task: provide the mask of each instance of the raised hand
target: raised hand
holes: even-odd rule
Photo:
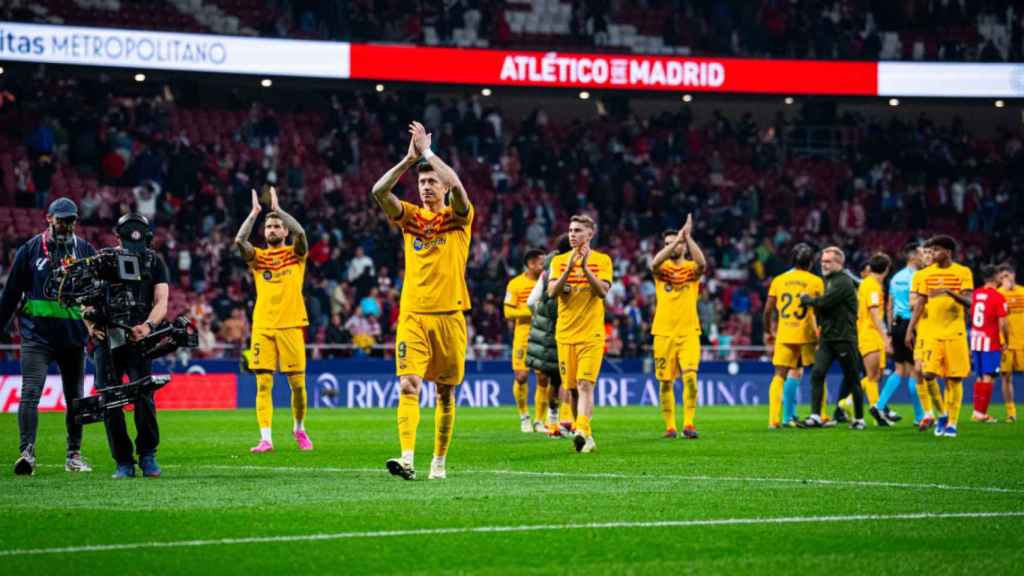
[[[678,237],[679,240],[684,241],[689,239],[692,232],[693,223],[692,220],[692,214],[688,214],[686,221],[684,225],[680,230]]]
[[[419,152],[416,148],[414,144],[414,139],[412,136],[412,131],[410,126],[410,137],[408,149],[406,157],[411,160],[419,160],[421,156]]]
[[[257,215],[261,212],[261,208],[258,195],[255,189],[251,189],[252,199],[252,206],[251,215]]]
[[[269,190],[270,191],[271,205],[271,210],[276,212],[280,210],[280,206],[277,193],[275,188],[277,187],[271,186]]]
[[[422,155],[425,150],[431,147],[431,135],[426,130],[423,124],[417,121],[413,121],[410,125],[410,133],[412,137],[412,144],[418,155]]]

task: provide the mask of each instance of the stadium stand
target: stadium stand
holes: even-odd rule
[[[455,0],[444,2],[381,0],[280,0],[272,2],[261,0],[11,0],[2,10],[3,19],[83,25],[319,39],[396,42],[467,47],[504,47],[545,50],[580,49],[625,52],[698,55],[879,60],[1021,61],[1024,24],[1019,6],[1010,0],[930,2],[878,2],[866,0],[823,1],[647,0],[638,2],[617,0]]]
[[[521,117],[487,105],[475,95],[441,99],[418,93],[336,93],[283,107],[240,97],[230,109],[176,104],[173,85],[142,95],[100,80],[42,75],[15,83],[8,73],[6,88],[18,97],[0,110],[0,166],[2,187],[0,264],[10,263],[16,245],[43,227],[42,205],[62,194],[80,202],[82,236],[100,245],[111,244],[110,223],[132,207],[152,216],[157,228],[156,246],[165,254],[174,282],[172,314],[190,308],[203,328],[205,341],[237,346],[253,294],[250,277],[229,243],[247,206],[249,188],[276,183],[312,239],[306,296],[312,321],[311,343],[349,343],[355,330],[386,344],[393,337],[400,286],[400,238],[372,203],[367,190],[403,151],[405,114],[423,119],[468,186],[478,210],[468,274],[475,305],[470,328],[477,342],[500,344],[509,341],[499,310],[504,287],[528,246],[548,247],[572,212],[588,212],[599,222],[599,241],[618,264],[609,309],[610,355],[636,356],[644,349],[654,290],[645,262],[663,228],[676,226],[691,211],[713,270],[699,303],[709,349],[761,344],[760,313],[768,279],[786,267],[785,254],[795,239],[837,243],[848,250],[854,271],[876,248],[893,252],[912,237],[939,232],[953,233],[965,243],[968,265],[1019,257],[1024,237],[1010,225],[1024,215],[1024,156],[1020,131],[977,136],[959,118],[941,124],[924,117],[887,122],[848,113],[833,125],[827,145],[801,137],[806,128],[798,118],[777,117],[773,123],[758,126],[749,114],[734,119],[716,111],[709,122],[695,122],[690,107],[644,117],[631,113],[608,114],[588,120],[555,120],[542,108]],[[207,345],[204,354],[223,353]]]

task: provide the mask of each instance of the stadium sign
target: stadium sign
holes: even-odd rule
[[[76,27],[0,22],[0,60],[111,67],[200,72],[328,78],[345,78],[348,74],[348,43],[286,40],[103,28]]]
[[[1024,97],[1024,66],[1017,64],[889,62],[858,62],[681,57],[654,55],[599,54],[447,48],[259,38],[0,22],[0,60],[179,71],[445,84],[662,91],[870,96],[975,97]]]

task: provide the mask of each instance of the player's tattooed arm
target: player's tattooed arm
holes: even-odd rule
[[[417,163],[421,157],[413,145],[413,141],[411,137],[407,153],[401,161],[386,172],[374,185],[372,189],[372,194],[375,200],[391,220],[397,220],[402,216],[403,210],[401,202],[393,192],[394,187],[407,170]]]
[[[456,172],[436,154],[425,152],[430,149],[431,141],[431,134],[427,133],[425,128],[421,123],[414,121],[409,128],[413,145],[417,153],[423,156],[434,169],[439,179],[450,191],[453,211],[460,216],[468,215],[470,208],[470,202],[467,193]]]
[[[927,296],[919,293],[912,293],[911,296],[912,308],[913,306],[912,316],[905,335],[905,345],[909,348],[913,350],[916,328],[923,313],[924,307],[927,301]]]
[[[686,222],[680,233],[683,237],[683,239],[694,262],[697,266],[697,274],[702,275],[706,268],[707,261],[701,249],[692,236],[692,215],[688,215]]]
[[[270,187],[271,203],[271,208],[280,218],[284,226],[291,234],[293,238],[295,253],[299,256],[304,256],[308,251],[308,241],[307,236],[301,224],[281,207],[278,198],[275,187]]]
[[[249,240],[254,225],[261,211],[258,196],[254,188],[252,191],[252,208],[248,216],[242,224],[234,240],[235,245],[237,246],[242,257],[247,262],[251,261],[255,255],[255,251]]]
[[[764,340],[769,344],[773,341],[776,335],[775,319],[776,309],[776,297],[771,295],[767,297],[764,307],[763,312]]]

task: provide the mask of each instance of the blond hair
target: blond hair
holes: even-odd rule
[[[597,230],[596,229],[596,225],[594,221],[590,216],[582,214],[573,215],[570,219],[570,223],[579,223],[587,227],[593,231]]]
[[[839,264],[845,264],[845,254],[842,249],[836,246],[829,246],[822,250],[823,253],[831,253],[835,254],[839,261]]]

